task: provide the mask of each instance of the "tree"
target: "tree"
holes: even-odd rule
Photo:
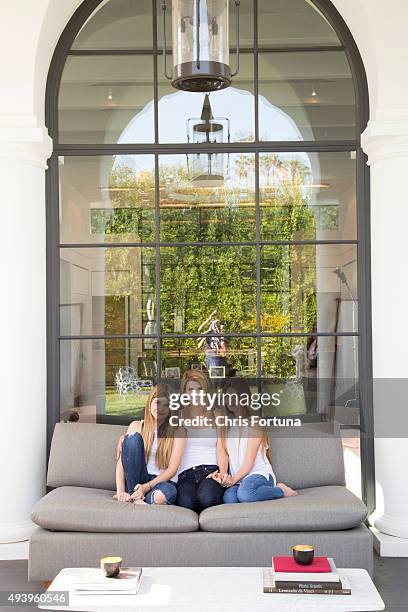
[[[216,187],[197,187],[188,175],[187,166],[179,162],[173,165],[160,165],[160,240],[168,242],[226,242],[222,247],[187,246],[161,247],[160,290],[160,308],[162,333],[174,333],[176,316],[182,321],[184,333],[196,333],[200,324],[214,308],[225,322],[226,332],[256,332],[256,248],[249,246],[228,246],[229,241],[242,242],[255,239],[256,220],[253,153],[231,156],[231,180]],[[266,246],[261,247],[261,324],[263,332],[310,332],[316,320],[316,259],[314,246]],[[310,169],[301,161],[274,154],[260,154],[260,173],[263,180],[260,190],[261,236],[263,240],[292,240],[302,238],[314,238],[316,234],[315,218],[311,206]],[[93,223],[104,224],[105,234],[117,241],[155,240],[154,195],[154,171],[136,173],[132,168],[121,165],[112,170],[110,181],[113,215],[94,218]],[[294,367],[290,344],[287,340],[273,338],[263,343],[262,358],[265,373],[282,376],[293,375]],[[195,338],[164,342],[163,353],[166,364],[187,367],[191,360],[203,361],[204,353],[198,351]],[[140,290],[139,318],[143,321],[146,297],[156,290],[152,280],[149,287],[144,287],[143,272],[145,266],[155,267],[155,251],[146,248],[141,254],[141,262],[129,272],[129,291]],[[230,343],[229,359],[237,370],[247,370],[249,358],[255,350],[253,338],[242,338]],[[106,252],[106,267],[129,269],[132,265],[124,249],[123,254]],[[114,276],[107,278],[107,295],[116,295],[120,289]],[[155,274],[151,273],[148,278],[155,279]]]

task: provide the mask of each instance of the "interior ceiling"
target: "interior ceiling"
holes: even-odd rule
[[[59,102],[61,140],[65,142],[116,142],[128,122],[152,101],[153,95],[153,64],[150,51],[153,39],[151,0],[105,0],[83,26],[73,45],[73,50],[147,49],[147,56],[73,56],[68,59],[64,71]],[[292,119],[302,133],[314,127],[314,139],[349,139],[354,136],[355,106],[353,82],[343,51],[319,52],[262,53],[263,47],[313,47],[317,45],[340,45],[337,35],[323,17],[308,0],[258,0],[259,93],[272,105],[280,109]],[[243,47],[252,48],[254,27],[253,0],[241,0],[241,43]],[[240,73],[234,80],[234,87],[250,92],[254,91],[252,54],[242,54]],[[162,75],[162,62],[160,57],[158,76],[160,97],[174,92]],[[230,2],[230,48],[235,46],[235,10]],[[161,2],[158,0],[158,46],[162,44]],[[171,10],[169,10],[168,37],[171,41]],[[231,56],[231,65],[236,61]]]
[[[75,142],[75,135],[85,131],[94,134],[90,142],[106,142],[106,132],[112,129],[113,122],[117,129],[109,135],[110,142],[115,142],[130,120],[153,101],[153,64],[151,56],[76,56],[68,58],[62,81],[59,101],[60,115],[60,128],[69,142]],[[311,126],[316,129],[315,138],[317,141],[321,135],[318,130],[331,130],[329,136],[333,139],[353,138],[348,134],[343,134],[341,130],[353,131],[355,102],[353,83],[343,52],[281,53],[267,53],[259,57],[259,93],[267,102],[281,110],[294,120],[300,131]],[[243,55],[240,73],[233,81],[234,87],[252,94],[254,90],[252,55]],[[176,93],[163,77],[159,66],[159,97]],[[114,123],[109,117],[115,114],[117,119]],[[328,137],[322,133],[323,139]]]
[[[350,105],[354,103],[352,78],[343,67],[329,66],[320,70],[318,66],[312,66],[312,58],[301,56],[290,58],[290,64],[283,70],[284,57],[268,55],[264,58],[260,58],[258,82],[262,95],[266,95],[274,104],[287,104],[290,93],[286,85],[292,86],[292,102],[299,106],[310,104],[338,105],[342,103]],[[108,89],[113,88],[118,103],[118,95],[132,90],[135,95],[139,88],[150,88],[153,94],[152,60],[148,58],[124,56],[112,58],[112,62],[105,58],[85,57],[70,58],[63,75],[60,108],[85,107],[89,106],[101,108],[109,106]],[[252,65],[247,72],[244,65],[248,62],[242,62],[242,68],[239,75],[233,79],[233,86],[254,91],[253,82]],[[167,88],[168,84],[159,72],[159,86]],[[134,102],[131,97],[129,107],[133,107]],[[310,100],[314,91],[316,100]],[[127,106],[121,103],[121,107]]]

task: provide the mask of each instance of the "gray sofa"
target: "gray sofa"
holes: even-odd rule
[[[274,434],[271,443],[273,464],[277,477],[299,491],[296,497],[250,504],[222,505],[207,509],[198,515],[193,511],[175,506],[145,506],[117,503],[112,497],[115,486],[115,456],[117,440],[125,428],[121,426],[79,423],[60,423],[55,426],[50,455],[47,481],[52,490],[34,505],[31,518],[39,527],[31,537],[29,557],[29,580],[51,580],[63,567],[96,566],[102,556],[121,555],[127,564],[147,566],[269,566],[272,555],[290,554],[290,546],[299,543],[309,543],[315,546],[318,554],[334,557],[339,567],[362,567],[372,573],[373,554],[371,534],[364,524],[367,512],[365,505],[346,488],[341,441],[338,434],[327,436],[319,426],[310,428],[310,434],[291,438]]]

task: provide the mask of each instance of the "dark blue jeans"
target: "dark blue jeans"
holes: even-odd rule
[[[244,503],[277,499],[283,497],[283,492],[281,488],[275,486],[274,478],[271,474],[268,480],[265,476],[258,474],[253,474],[243,479],[241,482],[226,489],[223,498],[224,503]]]
[[[182,472],[179,476],[177,486],[177,494],[176,505],[184,507],[199,512],[203,509],[223,503],[224,488],[214,480],[206,477],[211,473],[218,470],[218,465],[199,465],[191,468]]]
[[[137,432],[135,433],[126,435],[123,442],[122,449],[122,463],[125,475],[126,491],[131,495],[134,491],[134,487],[138,484],[145,484],[151,480],[156,476],[148,474],[146,464],[144,443],[141,434]],[[155,504],[155,491],[161,491],[165,498],[165,504],[173,504],[177,495],[177,489],[173,482],[161,482],[154,486],[145,496],[145,501],[149,504]]]
[[[226,357],[214,355],[208,355],[208,353],[206,357],[207,367],[209,368],[211,367],[224,366],[228,366]]]

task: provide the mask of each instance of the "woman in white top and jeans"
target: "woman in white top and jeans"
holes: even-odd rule
[[[209,479],[208,476],[218,470],[217,454],[220,450],[220,444],[215,426],[201,427],[196,426],[192,427],[185,427],[186,433],[186,444],[183,456],[179,467],[176,505],[184,507],[199,512],[208,507],[223,503],[224,487],[214,479]],[[181,383],[180,394],[186,393],[191,395],[193,391],[208,391],[208,384],[206,376],[200,370],[189,370],[184,373]],[[185,419],[192,419],[196,417],[206,417],[209,421],[213,419],[213,415],[203,403],[195,405],[192,403],[182,410],[180,415]]]
[[[228,487],[225,492],[223,498],[224,503],[245,503],[278,499],[283,497],[297,495],[295,491],[283,483],[276,483],[276,478],[272,468],[266,430],[261,428],[245,426],[247,427],[237,427],[223,428],[219,453],[219,461],[220,471],[211,474],[210,478],[214,479],[224,487]],[[250,390],[247,384],[241,379],[230,379],[223,388],[226,400],[225,404],[231,418],[249,418],[248,409],[240,404],[236,397],[244,394],[249,398]]]
[[[172,428],[169,424],[169,390],[166,385],[161,384],[153,388],[148,398],[143,421],[133,421],[129,426],[126,434],[119,439],[117,454],[116,479],[117,491],[115,497],[118,501],[161,505],[174,503],[177,493],[175,482],[177,478],[177,473],[185,445],[185,435],[184,430]]]

